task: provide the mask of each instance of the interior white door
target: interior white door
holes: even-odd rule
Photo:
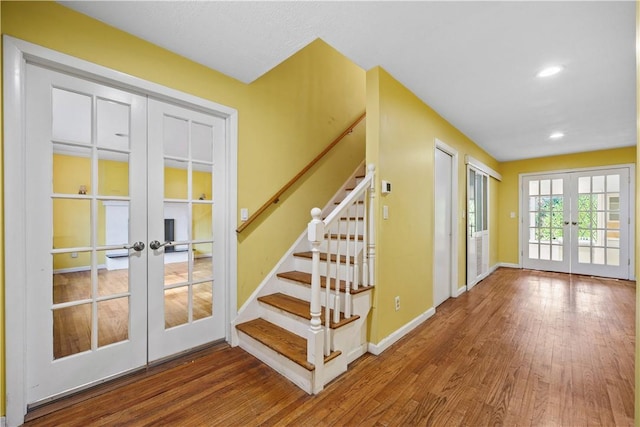
[[[146,328],[147,270],[145,246],[146,236],[146,102],[145,98],[28,64],[26,86],[26,216],[29,265],[26,276],[26,364],[27,402],[32,404],[146,364]],[[105,231],[107,205],[116,203],[123,206],[129,221],[121,222],[114,239],[109,241]],[[110,261],[126,260],[120,268],[109,268]]]
[[[452,156],[439,149],[435,149],[435,208],[434,271],[434,308],[451,297],[452,281],[451,261],[452,231],[451,216],[452,210]]]
[[[225,121],[221,118],[152,99],[148,100],[149,138],[149,212],[148,216],[149,238],[149,360],[153,361],[204,344],[225,338],[225,282],[223,239],[224,233],[222,214],[226,208],[223,203],[225,187]]]
[[[630,279],[630,171],[628,167],[528,176],[523,178],[523,211],[526,215],[523,237],[523,267],[535,269],[627,279]]]

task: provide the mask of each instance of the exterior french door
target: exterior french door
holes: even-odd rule
[[[225,255],[220,249],[223,233],[213,216],[225,207],[218,203],[218,196],[224,193],[224,171],[215,161],[224,157],[225,123],[222,119],[32,65],[27,65],[26,102],[26,236],[29,264],[26,278],[26,400],[32,405],[140,367],[152,361],[225,337],[224,268],[215,268]]]
[[[522,210],[525,214],[523,232],[523,267],[544,270],[626,279],[630,279],[630,171],[628,167],[530,176],[523,177],[523,203]]]

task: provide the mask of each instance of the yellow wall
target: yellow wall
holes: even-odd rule
[[[433,265],[434,159],[436,138],[455,148],[459,155],[459,188],[458,211],[465,211],[465,155],[471,155],[494,169],[498,168],[497,162],[381,68],[377,67],[367,72],[367,162],[377,164],[377,189],[382,179],[392,182],[393,193],[382,195],[377,191],[375,208],[379,214],[383,205],[389,206],[389,220],[378,220],[376,228],[376,275],[377,279],[371,323],[370,340],[377,343],[433,306]],[[465,219],[460,217],[457,225],[459,234],[459,285],[465,284]],[[500,185],[491,180],[491,208],[496,208]],[[497,227],[490,236],[493,265],[497,260]],[[400,295],[401,309],[395,312],[394,297]]]
[[[52,2],[1,2],[2,33],[234,108],[238,110],[238,207],[246,207],[253,212],[362,113],[365,108],[365,72],[321,40],[317,40],[251,84],[245,84],[173,53]],[[291,244],[303,231],[310,218],[309,211],[314,206],[322,207],[364,158],[364,126],[360,126],[358,130],[348,137],[259,220],[238,236],[238,306],[242,305]],[[0,405],[4,405],[4,390],[0,395]],[[295,192],[302,187],[311,191]],[[0,414],[5,412],[4,406],[0,406]]]
[[[0,417],[6,413],[5,406],[6,385],[4,380],[5,376],[5,343],[4,332],[5,328],[4,315],[4,291],[5,287],[4,274],[4,192],[3,173],[2,173],[4,161],[3,160],[3,154],[4,150],[0,149]],[[0,129],[4,130],[3,121],[3,102],[0,101]],[[0,100],[4,100],[3,91],[2,76],[0,72]],[[0,6],[0,34],[2,34],[2,9]],[[0,147],[2,147],[3,135],[3,131],[0,131]],[[2,51],[0,48],[0,71],[2,68]]]
[[[250,213],[255,211],[363,113],[365,108],[365,72],[321,40],[317,40],[250,85],[249,94],[252,104],[240,112],[245,125],[241,125],[242,138],[239,153],[238,206],[249,208]],[[301,234],[310,220],[310,209],[315,206],[322,207],[365,157],[364,136],[365,126],[360,125],[355,133],[347,137],[297,184],[283,196],[278,204],[272,205],[264,216],[239,235],[240,248],[238,288],[239,303],[244,302],[290,246]],[[316,188],[315,192],[297,191],[301,185]]]
[[[519,234],[518,219],[519,207],[518,203],[519,199],[518,187],[519,183],[519,174],[593,167],[622,164],[631,164],[636,162],[636,146],[625,148],[574,154],[507,162],[500,163],[500,170],[503,178],[500,188],[500,194],[497,213],[497,218],[499,230],[499,238],[498,258],[501,263],[519,264],[519,244],[518,238]],[[516,212],[516,218],[510,218],[510,212]]]

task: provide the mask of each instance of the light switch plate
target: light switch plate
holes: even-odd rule
[[[247,221],[248,219],[248,209],[246,208],[241,208],[240,213],[240,217],[241,221]]]

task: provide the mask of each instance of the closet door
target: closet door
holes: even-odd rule
[[[201,345],[225,338],[225,265],[223,217],[226,208],[223,202],[225,185],[225,121],[220,118],[149,98],[149,183],[148,187],[149,207],[148,219],[149,251],[149,360],[153,361]]]
[[[145,98],[28,64],[26,86],[26,221],[28,225],[26,235],[29,264],[26,275],[26,320],[27,402],[32,404],[144,365],[146,361],[146,312],[147,290],[146,227],[146,102]]]

